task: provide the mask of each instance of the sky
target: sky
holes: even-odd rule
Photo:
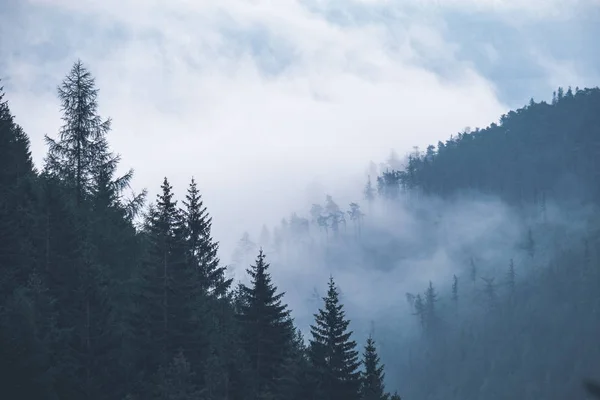
[[[222,245],[222,258],[227,261],[243,230],[258,232],[263,223],[274,224],[294,210],[307,215],[310,202],[327,194],[360,201],[360,184],[365,183],[368,163],[384,161],[392,148],[402,155],[418,145],[422,149],[466,128],[485,127],[509,110],[526,104],[530,98],[547,100],[558,86],[596,87],[600,79],[600,54],[593,39],[600,36],[600,0],[402,0],[167,0],[1,0],[0,5],[0,74],[13,114],[32,139],[33,158],[40,167],[46,150],[42,135],[56,136],[61,122],[56,87],[79,58],[97,79],[100,115],[114,120],[110,139],[113,149],[122,155],[122,169],[135,168],[134,189],[148,188],[152,201],[165,175],[182,196],[192,176],[196,178],[214,222],[213,232]]]

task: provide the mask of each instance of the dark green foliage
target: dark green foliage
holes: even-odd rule
[[[375,342],[371,336],[369,336],[364,350],[362,363],[364,370],[361,377],[360,400],[388,400],[390,396],[385,391],[384,379],[385,375],[384,371],[384,367],[381,363],[375,346]]]
[[[435,310],[443,327],[435,337],[427,336],[409,342],[411,353],[423,356],[412,357],[397,370],[399,381],[411,383],[403,390],[407,397],[423,399],[501,399],[505,398],[556,399],[584,397],[580,379],[585,376],[594,376],[600,368],[597,331],[600,327],[597,266],[599,237],[596,208],[600,200],[598,188],[598,138],[600,89],[566,90],[559,89],[552,104],[530,102],[529,106],[503,116],[500,125],[494,124],[485,129],[462,133],[439,145],[436,151],[411,155],[406,169],[398,172],[401,178],[400,187],[411,188],[413,193],[427,193],[447,199],[482,193],[500,197],[522,218],[523,230],[515,239],[514,254],[499,254],[495,260],[473,260],[464,268],[474,286],[461,288],[461,314],[448,319],[451,303],[440,297]],[[594,211],[585,214],[585,228],[574,228],[580,221],[569,221],[567,231],[556,220],[556,213],[568,219],[584,207],[593,207]],[[428,301],[415,297],[412,311],[420,317],[426,314]],[[395,182],[381,188],[382,194],[388,189],[396,190]],[[455,301],[453,284],[449,299]],[[507,269],[501,259],[510,259]],[[589,394],[593,393],[591,386],[586,384]]]
[[[280,375],[275,384],[275,397],[279,399],[292,400],[303,400],[311,397],[314,393],[311,386],[310,373],[311,369],[311,365],[307,356],[307,351],[302,333],[297,329],[295,335],[291,343],[290,349],[283,363]]]
[[[131,170],[121,177],[115,176],[121,158],[110,151],[106,137],[111,124],[97,115],[97,91],[92,75],[77,61],[59,89],[64,124],[57,140],[45,137],[49,147],[44,171],[40,174],[34,169],[27,136],[15,122],[0,89],[0,381],[4,397],[58,400],[101,399],[165,399],[247,400],[249,392],[262,399],[306,399],[312,392],[308,375],[311,367],[301,338],[267,271],[263,252],[250,271],[254,284],[235,293],[217,254],[218,244],[211,236],[212,222],[193,179],[180,210],[168,180],[164,180],[156,202],[148,207],[141,229],[133,225],[144,204],[145,191],[129,200],[122,197],[134,174]],[[254,247],[247,236],[244,250],[246,254]],[[303,219],[297,219],[298,233],[306,225]]]
[[[97,114],[97,100],[98,90],[95,86],[95,81],[88,70],[84,67],[81,61],[77,61],[58,89],[58,95],[61,102],[64,124],[60,130],[59,141],[46,136],[46,141],[49,148],[46,160],[46,170],[53,175],[61,178],[68,186],[74,190],[78,205],[91,192],[97,173],[97,169],[108,163],[116,163],[119,159],[114,159],[107,151],[106,135],[110,130],[110,119],[104,120]]]
[[[186,266],[183,218],[173,197],[172,187],[165,177],[161,187],[162,191],[157,197],[156,204],[150,211],[146,222],[145,235],[145,259],[139,273],[140,285],[140,293],[138,317],[138,325],[140,329],[138,336],[139,343],[145,350],[146,357],[141,360],[148,373],[153,373],[159,365],[167,365],[180,347],[177,342],[178,336],[182,334],[180,324],[185,318],[185,297],[188,292],[180,289],[194,282],[193,271]]]
[[[323,308],[316,314],[307,348],[270,276],[263,251],[248,271],[252,282],[233,289],[211,234],[212,222],[193,179],[180,208],[167,178],[155,203],[149,206],[141,229],[133,225],[144,204],[144,192],[130,200],[123,198],[134,173],[115,176],[121,159],[110,151],[107,139],[111,121],[97,116],[97,90],[91,74],[77,61],[59,89],[64,123],[56,139],[46,138],[49,148],[43,173],[34,170],[27,137],[15,121],[0,90],[0,382],[4,398],[64,400],[95,399],[316,400],[401,399],[385,392],[383,367],[371,337],[367,342],[361,371],[359,356],[336,286],[331,278]],[[468,285],[460,285],[460,314],[458,310],[459,278],[435,284],[444,291],[438,294],[432,281],[420,295],[406,295],[424,334],[410,339],[410,354],[387,352],[382,355],[388,367],[387,382],[402,383],[403,396],[419,399],[561,399],[582,396],[581,377],[592,376],[600,368],[598,340],[600,300],[598,260],[600,237],[595,210],[582,233],[561,232],[551,223],[556,212],[600,203],[599,89],[558,89],[551,104],[530,102],[526,108],[510,112],[486,129],[462,132],[444,143],[411,153],[404,171],[395,155],[388,162],[390,169],[377,178],[378,194],[386,200],[383,212],[390,212],[398,199],[432,194],[443,199],[477,192],[500,197],[522,217],[524,227],[514,254],[498,254],[496,278],[484,256],[469,259],[469,250],[459,249]],[[346,214],[361,240],[347,240],[355,249],[378,238],[369,236],[368,223],[357,202],[343,211],[329,195],[324,205],[315,205],[311,211],[312,223],[320,228],[335,253],[346,241]],[[314,249],[308,220],[294,214],[273,231],[273,247],[284,253],[294,241]],[[237,262],[246,266],[256,247],[247,234],[240,243]],[[370,207],[378,206],[370,177],[363,193]],[[368,256],[376,266],[382,257],[373,247]],[[590,395],[597,391],[597,385],[586,383]],[[389,374],[391,363],[399,373]],[[261,244],[270,240],[265,232]]]
[[[191,366],[183,354],[179,352],[174,357],[168,367],[160,369],[158,382],[156,400],[192,400],[190,399],[200,400],[204,399],[203,393],[196,387],[195,380],[195,373],[191,370]]]
[[[202,199],[194,179],[192,179],[186,196],[186,200],[183,203],[186,207],[183,211],[187,249],[188,262],[198,271],[200,280],[199,287],[205,294],[209,293],[215,296],[221,297],[225,295],[231,286],[232,279],[226,279],[225,272],[225,267],[221,266],[217,255],[218,247],[218,243],[213,242],[211,235],[212,220],[203,204]]]
[[[4,97],[3,90],[0,86],[0,264],[3,268],[0,277],[0,296],[7,296],[11,291],[11,286],[17,284],[25,285],[37,261],[34,247],[34,232],[37,221],[35,211],[36,194],[35,189],[35,174],[29,146],[29,140],[21,128],[14,121]]]
[[[596,127],[600,125],[600,114],[596,112],[600,105],[600,88],[578,90],[572,95],[560,97],[561,88],[551,105],[544,102],[532,104],[502,116],[499,125],[494,123],[484,129],[477,129],[472,132],[461,132],[444,143],[440,142],[436,151],[430,154],[411,154],[406,170],[399,172],[401,186],[409,188],[417,188],[427,193],[446,196],[467,190],[475,190],[485,193],[498,195],[510,203],[520,206],[541,198],[544,215],[547,198],[567,200],[573,197],[572,190],[577,182],[578,198],[600,200],[600,187],[595,183],[600,173],[600,164],[595,161],[600,157]],[[382,184],[381,191],[386,193],[398,186],[388,171],[377,179]],[[570,181],[570,186],[564,186]]]
[[[3,306],[0,315],[0,370],[2,376],[2,389],[4,393],[18,393],[20,398],[37,398],[58,399],[58,394],[54,387],[61,374],[66,373],[61,367],[68,361],[61,352],[67,345],[65,339],[66,332],[57,326],[57,312],[54,301],[50,296],[39,275],[34,273],[26,286],[17,288]]]
[[[275,381],[281,377],[280,373],[285,361],[291,354],[291,346],[294,332],[287,305],[282,302],[283,293],[277,293],[277,288],[272,284],[269,270],[269,264],[265,262],[265,256],[261,248],[254,265],[247,269],[251,279],[250,286],[241,286],[243,302],[240,308],[240,319],[243,332],[243,345],[250,362],[250,367],[254,389],[254,397],[258,398],[267,393],[273,394],[275,389]]]
[[[327,295],[323,298],[325,305],[315,316],[315,323],[311,327],[311,337],[309,351],[310,360],[314,369],[313,373],[315,378],[318,392],[321,398],[331,400],[348,400],[359,399],[360,379],[358,352],[356,348],[356,342],[351,339],[352,331],[348,330],[349,322],[345,317],[345,313],[339,299],[339,293],[332,276],[329,281]]]

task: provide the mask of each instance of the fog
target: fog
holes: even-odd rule
[[[284,291],[297,323],[306,333],[330,275],[335,277],[358,341],[375,330],[392,386],[399,384],[407,349],[421,333],[407,301],[407,293],[422,293],[431,280],[442,299],[448,299],[454,274],[465,288],[469,283],[471,258],[478,268],[478,286],[483,278],[503,279],[510,259],[514,259],[520,280],[548,264],[561,249],[582,241],[589,211],[548,204],[542,227],[539,210],[512,209],[497,198],[470,193],[451,199],[402,197],[394,203],[376,199],[369,207],[362,194],[368,176],[377,177],[369,163],[384,163],[393,147],[401,156],[470,127],[485,127],[512,107],[550,94],[557,84],[583,87],[600,76],[592,54],[568,53],[590,32],[583,30],[549,46],[538,33],[562,23],[587,25],[594,1],[563,2],[429,1],[398,2],[371,0],[340,2],[329,1],[152,1],[10,0],[0,5],[0,75],[16,119],[30,136],[35,162],[40,168],[46,151],[42,135],[55,136],[61,123],[56,87],[79,57],[96,78],[101,116],[112,118],[111,147],[122,156],[121,170],[135,169],[133,191],[147,188],[152,201],[166,175],[181,199],[193,175],[213,220],[213,234],[220,243],[220,256],[237,279],[243,279],[246,266],[256,255],[257,247],[237,261],[233,255],[243,232],[265,249],[276,284]],[[365,214],[359,236],[349,218],[337,239],[311,222],[308,234],[293,237],[281,232],[283,243],[277,250],[272,240],[259,240],[264,224],[272,237],[282,218],[289,219],[291,212],[309,220],[312,203],[324,204],[327,194],[346,212],[351,202],[358,202]],[[465,21],[489,22],[490,29],[480,41],[473,32],[454,29]],[[533,262],[524,246],[530,228],[539,247]],[[467,319],[481,311],[477,301],[460,318]],[[491,37],[513,38],[509,47]]]
[[[414,2],[401,6],[393,2],[363,1],[345,3],[284,1],[272,2],[221,1],[217,3],[176,1],[165,3],[130,0],[97,2],[63,0],[50,2],[33,0],[3,2],[1,32],[0,52],[2,59],[0,74],[18,120],[32,138],[34,158],[40,166],[45,152],[43,134],[55,135],[61,122],[55,88],[77,58],[81,58],[97,79],[101,115],[114,119],[110,140],[114,150],[123,155],[122,169],[135,168],[134,190],[148,189],[152,199],[165,175],[181,194],[192,176],[196,177],[215,222],[214,233],[221,243],[223,259],[227,261],[241,232],[276,223],[282,216],[313,201],[310,187],[321,186],[338,198],[364,178],[364,166],[370,161],[384,160],[392,147],[403,153],[438,141],[468,126],[485,126],[496,119],[514,103],[522,104],[527,98],[507,96],[511,82],[494,80],[482,71],[497,62],[493,42],[484,43],[470,55],[486,54],[490,57],[478,61],[460,52],[472,44],[470,35],[456,36],[442,20],[453,23],[456,11],[482,19],[493,11],[498,19],[498,33],[515,30],[516,17],[551,25],[556,18],[581,18],[589,3],[581,1],[566,14],[559,2],[544,2],[544,7],[523,6],[518,2],[478,2],[474,9],[472,1],[436,2]],[[524,53],[540,79],[531,93],[549,93],[554,82],[584,83],[591,78],[574,65],[556,62],[551,69],[538,65],[539,55],[553,61],[554,54],[535,45],[535,55],[525,47],[513,47]]]
[[[517,285],[525,289],[551,266],[562,253],[580,248],[584,237],[593,229],[594,223],[590,218],[597,210],[567,203],[549,202],[543,206],[511,207],[498,198],[477,193],[464,193],[449,199],[404,193],[396,200],[376,199],[368,208],[368,201],[360,201],[365,215],[359,230],[346,214],[347,226],[340,225],[338,236],[330,229],[327,233],[312,220],[304,231],[299,223],[294,230],[291,222],[293,218],[305,218],[310,222],[310,203],[295,211],[296,217],[285,216],[286,222],[269,230],[269,234],[253,235],[245,257],[237,255],[240,266],[251,262],[259,246],[263,248],[271,265],[271,272],[280,290],[286,292],[285,301],[291,306],[296,323],[307,335],[313,322],[313,315],[321,305],[329,276],[333,276],[340,288],[355,339],[362,343],[370,333],[378,339],[382,359],[387,366],[387,380],[391,388],[408,390],[406,380],[415,373],[409,365],[410,353],[418,351],[422,331],[414,310],[407,300],[407,294],[422,294],[431,281],[439,296],[439,309],[445,319],[450,317],[454,324],[472,326],[487,313],[486,282],[491,282],[502,298],[507,292],[507,274],[511,259],[515,268]],[[454,314],[451,298],[453,275],[458,278],[461,301],[460,314]],[[332,198],[347,213],[349,202],[361,199],[363,186],[355,186],[354,197]],[[530,231],[534,242],[533,248],[527,243]],[[320,204],[324,205],[327,192],[323,192]],[[421,388],[412,387],[413,393],[423,393]],[[550,308],[539,308],[545,314]],[[493,345],[503,348],[507,343]],[[473,277],[473,263],[476,269]]]

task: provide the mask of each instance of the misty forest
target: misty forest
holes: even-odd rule
[[[134,171],[120,172],[120,157],[108,146],[112,122],[98,114],[99,91],[89,70],[78,60],[58,87],[63,128],[45,137],[47,152],[42,166],[34,166],[29,139],[17,122],[32,115],[11,115],[8,93],[0,92],[0,376],[2,399],[82,399],[379,400],[586,399],[582,381],[600,376],[600,89],[559,88],[549,102],[533,100],[483,129],[466,129],[441,142],[366,167],[363,187],[356,188],[356,199],[344,202],[325,192],[321,203],[285,214],[277,226],[257,228],[257,234],[243,234],[228,266],[211,231],[210,205],[202,202],[202,176],[190,177],[188,188],[172,188],[168,177],[156,176],[157,198],[129,190]],[[294,286],[305,292],[291,307],[287,288]],[[350,289],[355,281],[368,282],[369,290]],[[246,271],[245,279],[235,279],[229,270]]]

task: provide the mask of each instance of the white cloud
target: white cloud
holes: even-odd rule
[[[11,89],[8,95],[17,118],[32,137],[36,160],[43,157],[42,134],[56,132],[61,120],[54,90],[76,58],[81,57],[96,77],[101,90],[99,100],[102,114],[113,118],[112,146],[123,155],[123,166],[136,168],[136,188],[148,187],[153,194],[166,174],[181,194],[193,174],[197,178],[215,222],[215,234],[225,243],[225,259],[242,229],[259,228],[263,221],[273,223],[294,209],[305,207],[305,186],[317,177],[336,194],[362,175],[368,160],[384,160],[392,147],[404,152],[416,145],[434,143],[467,126],[483,126],[497,119],[506,109],[497,99],[493,85],[455,55],[459,45],[445,41],[434,14],[419,14],[414,19],[404,18],[402,24],[374,23],[341,27],[310,11],[296,0],[250,1],[235,0],[203,1],[110,0],[104,1],[36,0],[25,6],[24,35],[14,43],[33,41],[66,49],[61,56],[40,64],[13,53],[8,62]],[[424,67],[431,63],[442,64],[446,73],[436,73]],[[124,27],[123,40],[113,39],[111,28]],[[493,2],[504,7],[516,7],[517,2]],[[95,22],[80,26],[77,22],[94,17]],[[51,43],[55,37],[66,38],[64,43]],[[469,7],[474,1],[451,2]],[[362,1],[373,7],[382,2]]]

